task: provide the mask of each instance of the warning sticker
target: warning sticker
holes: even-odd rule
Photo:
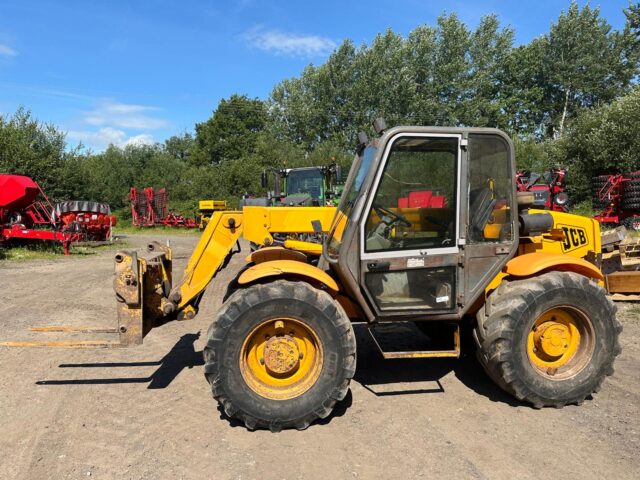
[[[424,258],[408,258],[407,261],[407,268],[425,267],[424,266]]]

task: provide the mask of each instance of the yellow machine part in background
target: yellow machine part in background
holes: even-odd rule
[[[227,201],[225,200],[199,200],[198,206],[200,213],[199,229],[204,229],[211,218],[212,214],[217,211],[223,211],[228,210]]]

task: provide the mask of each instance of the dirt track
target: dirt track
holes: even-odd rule
[[[101,479],[238,478],[466,478],[542,479],[547,478],[636,478],[640,467],[640,306],[618,304],[624,328],[621,339],[623,351],[616,364],[616,374],[608,379],[600,393],[581,407],[536,410],[517,403],[490,382],[470,354],[457,361],[415,360],[383,361],[364,331],[358,330],[358,371],[347,398],[328,419],[302,432],[250,432],[225,418],[214,403],[202,372],[203,337],[224,291],[212,284],[204,298],[199,316],[194,321],[168,324],[151,332],[141,347],[118,350],[0,349],[0,479],[96,478]],[[92,255],[22,263],[0,262],[0,339],[32,339],[36,334],[26,332],[27,326],[44,324],[115,325],[115,310],[112,289],[112,251]],[[181,272],[196,239],[191,237],[173,237],[175,272]],[[238,254],[215,283],[224,286],[244,260]],[[130,237],[131,246],[144,245],[145,237]]]

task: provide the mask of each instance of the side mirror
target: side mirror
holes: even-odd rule
[[[263,170],[261,174],[261,184],[262,188],[266,189],[268,186],[268,179],[267,172]]]
[[[380,135],[386,130],[387,130],[387,126],[385,120],[380,117],[375,119],[373,123],[373,127],[377,134]]]
[[[336,184],[340,184],[342,179],[342,169],[340,165],[337,165],[335,171],[335,178],[336,176],[335,182]]]

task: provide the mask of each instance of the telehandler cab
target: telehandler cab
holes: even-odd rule
[[[531,210],[532,195],[516,196],[513,144],[503,132],[487,128],[386,127],[381,120],[373,123],[381,137],[369,140],[363,133],[339,206],[331,221],[313,208],[275,208],[247,207],[241,212],[215,212],[192,256],[181,282],[171,289],[171,250],[152,244],[153,256],[145,259],[132,252],[118,252],[114,284],[118,301],[119,346],[139,343],[154,326],[176,318],[193,318],[206,286],[227,263],[240,236],[267,247],[249,254],[247,265],[228,286],[223,305],[213,318],[204,350],[206,379],[228,416],[237,418],[250,429],[306,428],[313,420],[326,417],[346,393],[356,368],[356,344],[352,323],[359,320],[371,328],[393,322],[414,322],[431,337],[449,336],[446,348],[415,351],[383,351],[384,358],[456,357],[460,354],[459,327],[462,321],[472,321],[477,355],[488,375],[505,391],[537,408],[580,403],[600,388],[605,376],[612,374],[621,329],[613,303],[606,298],[600,268],[600,233],[597,221],[567,213]],[[326,231],[324,246],[291,240],[275,242],[269,231]]]

